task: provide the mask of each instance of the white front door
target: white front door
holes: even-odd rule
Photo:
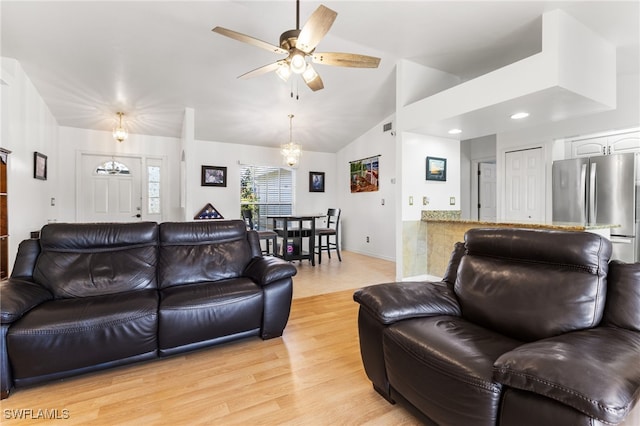
[[[517,151],[505,152],[505,174],[506,192],[505,196],[506,220],[533,222],[544,222],[544,201],[545,179],[542,147]]]
[[[83,222],[126,222],[137,221],[141,219],[141,170],[141,158],[137,157],[107,156],[103,155],[81,154],[80,178],[78,182],[78,221]]]
[[[479,177],[478,184],[478,216],[479,220],[492,221],[496,220],[496,187],[497,183],[496,174],[496,163],[479,163],[478,166]]]

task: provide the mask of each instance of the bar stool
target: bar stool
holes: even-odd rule
[[[275,231],[269,230],[258,230],[254,228],[253,219],[251,210],[242,210],[242,217],[246,224],[248,229],[257,231],[260,240],[265,240],[266,244],[266,249],[264,250],[261,249],[262,254],[273,255],[275,256],[277,253],[277,235]],[[270,250],[270,243],[272,244],[273,250]]]
[[[336,251],[339,261],[341,262],[341,257],[339,244],[340,240],[339,235],[339,225],[341,209],[335,209],[329,208],[327,214],[327,228],[316,228],[315,233],[318,237],[318,242],[315,253],[318,254],[318,263],[321,264],[321,256],[322,250],[326,250],[328,257],[331,258],[330,252],[332,249]],[[331,237],[333,237],[333,241],[331,241]],[[324,238],[324,245],[323,242],[323,236]]]

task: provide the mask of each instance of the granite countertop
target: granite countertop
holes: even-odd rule
[[[541,222],[537,223],[533,222],[503,221],[489,221],[483,220],[461,219],[459,210],[453,211],[444,211],[424,210],[422,214],[421,220],[426,222],[445,223],[457,223],[468,224],[491,227],[496,226],[526,226],[527,228],[552,229],[578,231],[604,229],[615,228],[621,226],[618,224],[590,224],[566,222]]]

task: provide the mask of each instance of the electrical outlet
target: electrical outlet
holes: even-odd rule
[[[366,243],[369,243],[370,241],[370,237],[368,236],[366,236]]]
[[[423,205],[425,205],[425,206],[429,204],[429,201],[427,196],[423,196],[422,201]]]

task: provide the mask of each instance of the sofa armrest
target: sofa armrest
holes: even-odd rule
[[[366,310],[383,324],[387,325],[398,321],[411,318],[442,315],[461,316],[461,311],[451,285],[445,282],[398,282],[375,285],[362,288],[356,291],[353,296],[354,300],[360,304],[362,308]]]
[[[297,274],[297,269],[290,263],[280,258],[269,256],[264,257],[254,257],[245,269],[243,275],[251,279],[259,285],[264,286],[279,280],[292,277]]]
[[[10,324],[22,317],[27,312],[36,306],[48,300],[53,300],[52,294],[43,287],[33,282],[12,278],[7,281],[0,284],[0,324]]]
[[[523,345],[499,357],[494,364],[494,380],[507,386],[532,392],[558,401],[605,423],[619,424],[626,417],[640,397],[640,333],[616,327],[599,327],[592,329],[573,332]]]

